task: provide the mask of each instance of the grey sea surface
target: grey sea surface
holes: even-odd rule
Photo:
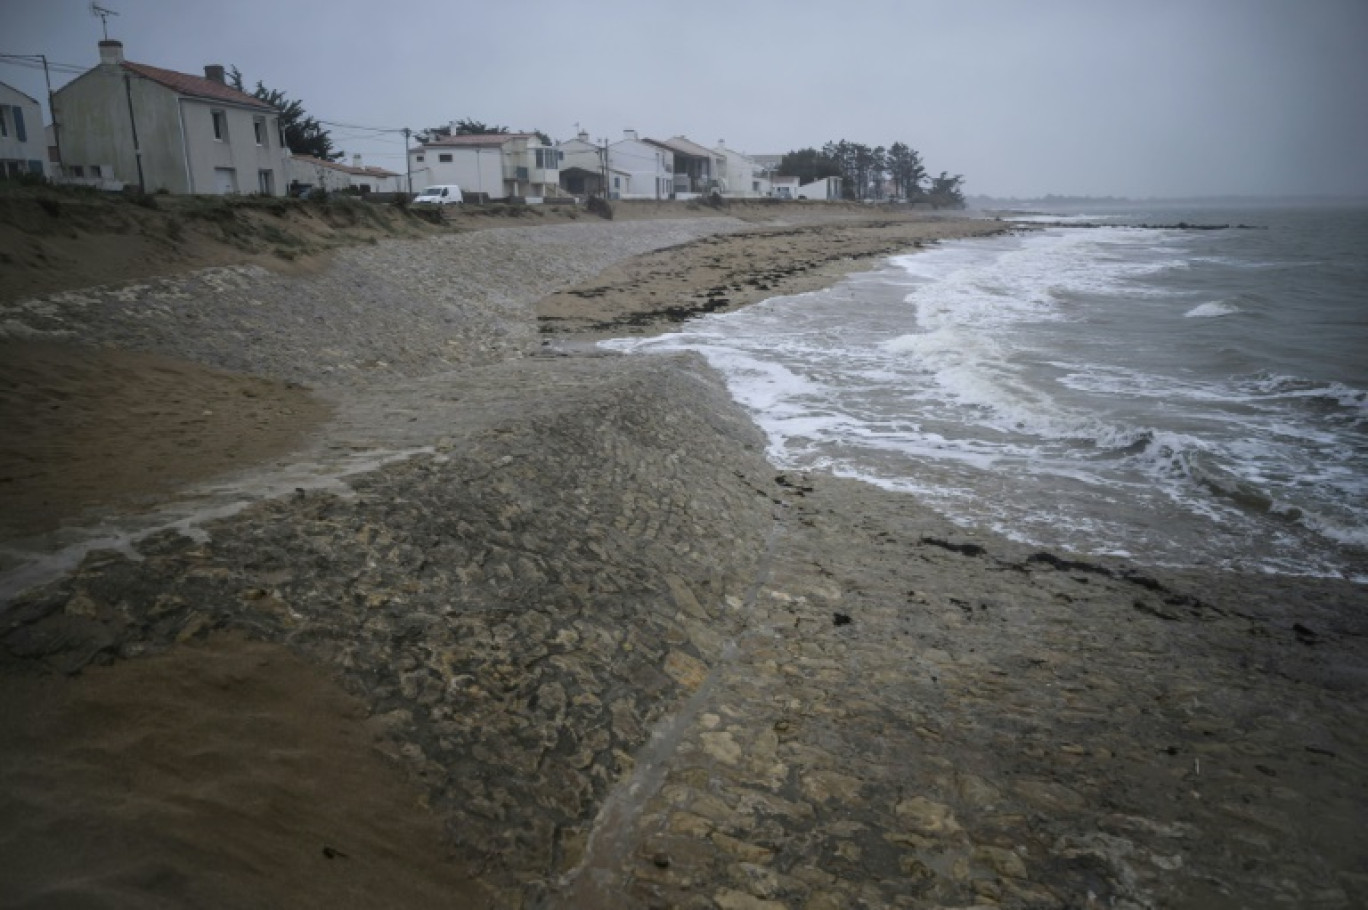
[[[727,376],[731,390],[768,433],[770,459],[789,469],[822,469],[911,493],[964,526],[987,526],[1023,542],[1180,568],[1205,567],[1368,579],[1368,209],[1330,207],[1226,210],[1155,209],[1021,215],[1045,227],[1030,234],[954,241],[903,257],[823,291],[771,300],[739,312],[699,318],[667,337],[607,343],[619,350],[697,350]]]

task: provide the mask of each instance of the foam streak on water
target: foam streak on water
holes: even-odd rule
[[[1021,540],[1088,553],[1123,554],[1154,563],[1368,577],[1368,258],[1368,212],[1261,212],[1262,231],[1188,231],[1121,227],[1051,228],[1024,236],[957,241],[893,260],[825,291],[777,299],[733,313],[702,317],[671,336],[607,343],[627,350],[700,350],[728,379],[731,389],[769,435],[771,459],[785,467],[825,469],[917,495],[944,514],[965,524],[986,524]],[[1253,213],[1208,217],[1181,213],[1188,222],[1253,222]]]

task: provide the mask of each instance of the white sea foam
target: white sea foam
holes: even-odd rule
[[[1193,308],[1183,315],[1188,318],[1215,318],[1238,314],[1242,312],[1239,307],[1224,301],[1211,301]]]
[[[1346,443],[1345,433],[1368,433],[1368,394],[1345,384],[1213,367],[1238,353],[1269,310],[1249,285],[1185,267],[1190,246],[1222,239],[1187,232],[1093,227],[1087,230],[1048,229],[1028,236],[946,242],[829,289],[691,321],[680,333],[614,344],[621,349],[701,351],[769,436],[769,457],[787,467],[824,469],[916,495],[954,520],[991,526],[1022,540],[1095,552],[1127,552],[1166,564],[1230,564],[1284,571],[1334,571],[1327,545],[1364,546],[1368,481],[1361,444]],[[1259,317],[1205,325],[1174,318],[1183,314],[1199,320],[1245,313]]]
[[[1117,216],[1104,214],[1060,214],[1038,213],[1013,213],[1005,219],[1013,222],[1055,224],[1085,224],[1115,220]]]

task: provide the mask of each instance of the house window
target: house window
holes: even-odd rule
[[[7,138],[9,135],[9,127],[8,123],[10,114],[9,115],[10,108],[6,105],[0,105],[0,138]]]
[[[85,176],[83,168],[81,165],[70,165],[71,175],[74,177],[80,178]]]
[[[225,112],[216,110],[211,112],[213,130],[215,139],[221,141],[226,141],[227,137],[226,119]]]
[[[539,148],[534,150],[535,154],[536,167],[540,169],[553,169],[557,168],[564,155],[562,151],[551,148]]]
[[[102,173],[101,166],[97,165],[89,165],[90,176],[96,178],[103,177]]]
[[[425,161],[425,157],[422,155],[416,155],[414,160],[418,163],[422,163]]]
[[[268,146],[266,123],[264,117],[258,117],[254,119],[254,133],[257,146]]]
[[[449,153],[439,154],[439,163],[449,163],[453,161],[453,155]],[[418,161],[422,161],[422,157],[419,157]]]

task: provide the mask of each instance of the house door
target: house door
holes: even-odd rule
[[[270,196],[274,195],[273,171],[264,169],[258,171],[258,192],[263,195]]]
[[[238,189],[235,168],[214,168],[214,180],[215,192],[219,194],[238,194]]]

